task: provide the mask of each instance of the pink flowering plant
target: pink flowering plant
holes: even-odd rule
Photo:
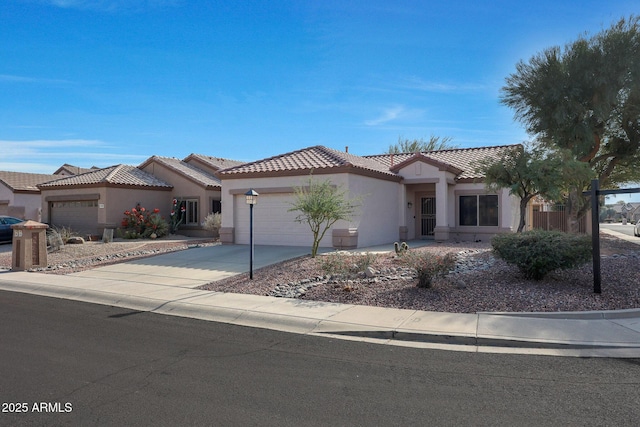
[[[444,255],[436,255],[429,253],[412,250],[404,252],[400,256],[401,261],[405,263],[410,268],[414,269],[418,276],[418,287],[423,288],[430,288],[434,279],[438,277],[443,277],[456,267],[456,255],[452,253],[448,253]]]
[[[124,217],[121,223],[124,238],[152,238],[161,237],[167,234],[169,228],[168,224],[160,214],[159,209],[148,210],[138,204],[134,209],[124,211]]]

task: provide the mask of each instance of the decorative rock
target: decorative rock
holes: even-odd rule
[[[66,244],[84,244],[85,242],[85,240],[81,237],[71,237],[67,240]]]
[[[364,272],[365,273],[365,277],[370,278],[371,278],[377,275],[377,271],[370,266],[367,266]]]

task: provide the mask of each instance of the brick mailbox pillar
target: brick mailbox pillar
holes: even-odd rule
[[[13,232],[12,249],[12,270],[17,271],[23,271],[35,267],[47,267],[47,254],[46,231],[49,225],[29,220],[24,222],[12,225]]]

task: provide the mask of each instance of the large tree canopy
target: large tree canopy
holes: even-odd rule
[[[530,59],[528,63],[522,62],[517,64],[515,73],[508,77],[502,91],[501,102],[514,109],[516,119],[524,124],[528,132],[544,145],[553,149],[568,149],[577,160],[588,163],[595,172],[604,187],[615,187],[625,182],[638,181],[640,177],[640,74],[640,27],[638,17],[632,17],[627,20],[621,20],[611,27],[591,37],[582,36],[564,48],[552,47]]]

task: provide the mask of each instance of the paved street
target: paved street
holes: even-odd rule
[[[629,223],[625,225],[623,225],[620,223],[600,223],[600,228],[603,229],[608,229],[631,236],[634,236],[634,225],[633,225]],[[637,239],[640,240],[640,238]]]
[[[466,353],[385,346],[284,333],[133,311],[124,309],[0,291],[0,399],[6,412],[17,407],[10,403],[26,403],[27,413],[0,413],[1,425],[336,425],[635,425],[640,414],[640,403],[637,392],[640,379],[640,359],[584,359]],[[35,413],[33,404],[56,412]]]

